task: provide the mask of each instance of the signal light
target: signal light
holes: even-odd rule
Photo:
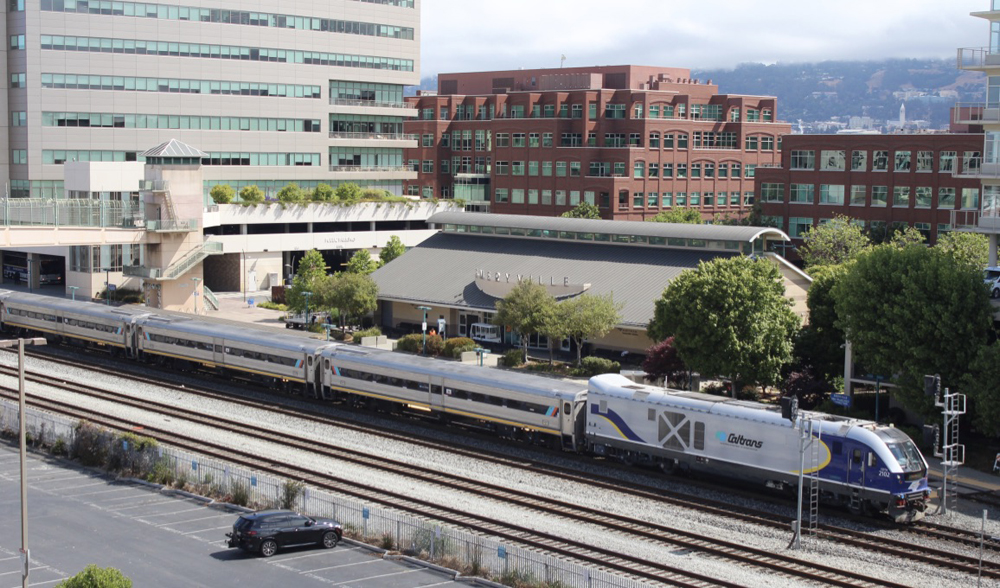
[[[925,395],[937,399],[940,397],[941,389],[941,377],[937,374],[934,375],[924,375],[924,387]]]
[[[790,421],[794,421],[796,417],[798,409],[798,401],[796,396],[785,396],[780,398],[780,402],[782,418],[784,418]]]

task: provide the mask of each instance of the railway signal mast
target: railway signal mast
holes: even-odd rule
[[[959,443],[959,419],[966,411],[966,395],[957,393],[951,393],[946,387],[942,393],[940,375],[924,375],[925,394],[934,398],[936,407],[942,408],[943,422],[943,445],[942,441],[942,428],[935,427],[935,439],[934,456],[942,459],[943,479],[940,498],[939,514],[947,514],[949,502],[953,510],[957,507],[957,468],[964,464],[964,445]],[[949,481],[955,489],[949,494]]]
[[[814,420],[799,414],[797,397],[784,397],[780,400],[783,417],[795,423],[795,428],[800,434],[800,466],[798,474],[797,518],[793,523],[794,536],[791,546],[800,550],[803,524],[803,499],[806,474],[807,458],[810,471],[809,478],[809,512],[808,527],[810,534],[815,534],[818,524],[819,490],[819,480],[818,476],[820,443],[818,435],[814,436]]]

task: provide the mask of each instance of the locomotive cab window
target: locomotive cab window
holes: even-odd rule
[[[862,459],[861,450],[859,449],[854,449],[852,452],[852,463],[859,464],[861,463]]]
[[[875,467],[877,464],[877,455],[873,452],[869,452],[867,455],[867,467]]]

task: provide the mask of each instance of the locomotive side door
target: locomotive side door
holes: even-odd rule
[[[867,449],[862,446],[859,446],[852,449],[849,458],[847,483],[851,486],[864,488],[865,484],[865,466]]]

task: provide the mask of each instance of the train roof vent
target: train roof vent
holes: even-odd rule
[[[646,399],[650,394],[648,387],[636,384],[634,385],[627,385],[622,387],[634,391],[633,398],[640,400]]]

